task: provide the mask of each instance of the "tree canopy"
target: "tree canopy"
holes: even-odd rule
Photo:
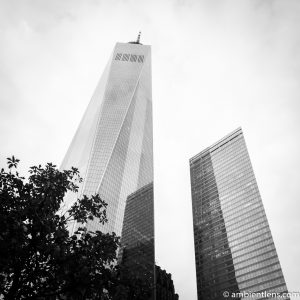
[[[58,170],[55,165],[49,163],[44,166],[34,166],[29,169],[29,179],[20,176],[17,170],[19,160],[13,156],[7,159],[8,170],[1,169],[0,176],[0,298],[7,299],[111,299],[111,295],[116,291],[116,254],[119,244],[119,238],[113,233],[104,233],[100,231],[87,231],[84,225],[87,221],[95,218],[103,224],[107,222],[106,211],[107,204],[97,194],[90,197],[84,196],[78,200],[66,211],[61,210],[64,197],[67,192],[78,192],[78,186],[81,180],[78,169],[74,168],[62,171]],[[73,235],[68,232],[68,224],[75,221],[81,224]]]

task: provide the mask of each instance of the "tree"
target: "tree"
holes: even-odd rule
[[[87,231],[84,225],[87,221],[95,218],[104,225],[107,221],[106,214],[107,204],[97,195],[90,197],[84,196],[76,201],[71,208],[64,212],[61,209],[64,197],[67,192],[78,192],[78,184],[82,181],[76,168],[60,171],[53,164],[49,163],[44,167],[40,165],[29,168],[30,175],[27,180],[19,175],[17,169],[19,161],[13,156],[7,159],[8,170],[1,169],[0,175],[0,299],[111,299],[110,292],[116,289],[116,252],[119,245],[119,238],[114,234],[105,234],[99,231]],[[69,223],[75,221],[82,225],[72,236],[67,229]]]
[[[148,300],[152,299],[153,286],[152,286],[150,281],[139,273],[136,269],[121,263],[121,264],[117,266],[116,279],[117,284],[113,287],[113,300]]]

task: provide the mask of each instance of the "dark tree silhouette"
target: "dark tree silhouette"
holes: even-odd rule
[[[20,176],[17,170],[19,160],[14,157],[7,159],[8,170],[1,169],[0,175],[0,299],[110,299],[118,283],[116,277],[116,252],[119,245],[119,238],[114,234],[105,234],[99,231],[94,232],[88,231],[82,226],[71,236],[68,230],[68,223],[76,221],[83,224],[89,220],[96,218],[103,224],[107,222],[106,213],[107,204],[97,195],[80,199],[69,209],[63,213],[61,208],[66,192],[76,192],[81,179],[76,168],[59,172],[54,164],[49,163],[44,167],[40,166],[30,167],[28,180]]]
[[[149,300],[153,299],[153,288],[150,282],[134,270],[133,270],[128,266],[122,264],[118,265],[116,274],[117,284],[114,286],[112,294],[113,294],[113,300]],[[161,299],[156,299],[159,300]]]

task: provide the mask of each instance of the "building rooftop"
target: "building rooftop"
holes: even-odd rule
[[[243,128],[239,127],[227,135],[210,146],[206,148],[196,155],[189,159],[190,163],[191,164],[208,153],[213,151],[215,150],[229,141],[237,136],[241,134],[243,134],[242,129]]]

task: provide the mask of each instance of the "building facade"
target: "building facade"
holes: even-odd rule
[[[276,299],[276,296],[266,293],[285,293],[287,289],[258,188],[246,146],[242,130],[239,128],[190,159],[190,169],[193,213],[194,240],[196,267],[198,300],[212,300],[224,299],[230,295],[235,295],[234,299],[241,299],[243,294],[244,299]],[[249,292],[256,293],[249,296]]]
[[[134,193],[128,196],[125,211],[124,221],[121,238],[122,251],[120,251],[122,265],[125,266],[127,276],[137,277],[144,282],[149,289],[149,294],[151,294],[151,299],[154,299],[155,291],[155,260],[154,237],[154,212],[153,201],[154,197],[153,188],[153,183],[149,183]]]
[[[68,169],[73,166],[78,168],[84,180],[80,187],[79,195],[66,195],[65,203],[67,207],[71,206],[78,197],[85,195],[90,196],[97,193],[108,203],[107,212],[108,223],[104,225],[99,224],[98,220],[90,221],[86,224],[87,229],[114,232],[120,236],[122,231],[123,222],[126,200],[128,196],[153,181],[153,148],[152,123],[151,50],[150,46],[140,44],[139,41],[128,43],[117,43],[78,128],[62,164],[60,169]],[[73,230],[76,229],[77,224],[73,224]]]

